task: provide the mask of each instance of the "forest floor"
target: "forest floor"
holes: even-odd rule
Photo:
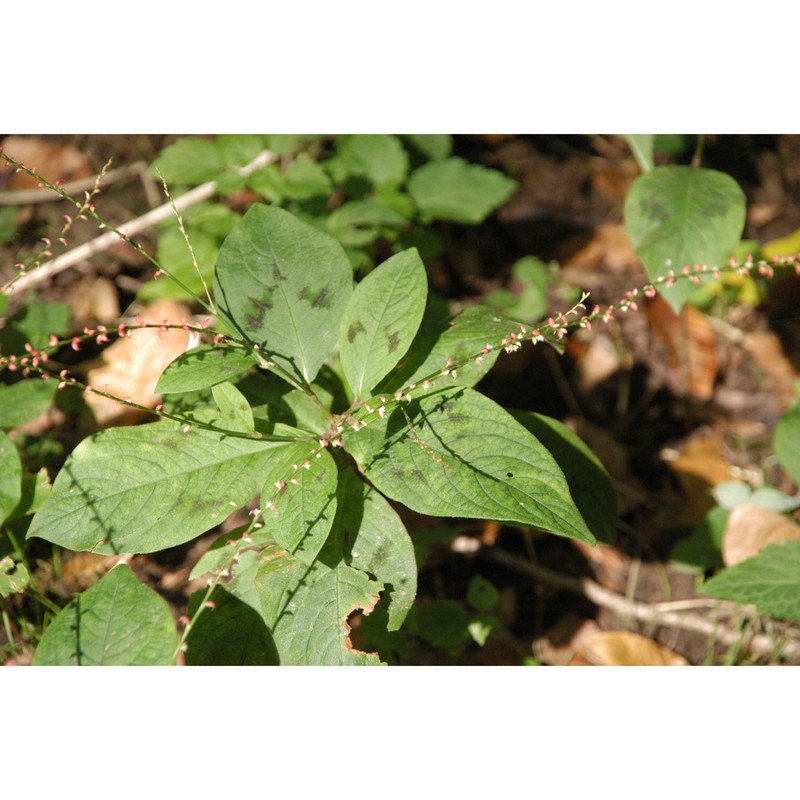
[[[799,663],[800,628],[758,616],[752,608],[722,604],[697,592],[704,572],[678,562],[673,552],[714,508],[713,487],[734,479],[791,493],[797,489],[775,460],[771,440],[777,421],[795,402],[800,370],[800,280],[792,277],[752,287],[726,286],[701,309],[689,305],[679,317],[659,297],[606,326],[569,335],[563,356],[543,345],[501,359],[477,388],[506,407],[537,411],[561,419],[585,441],[606,467],[617,493],[619,522],[616,544],[588,547],[565,539],[484,521],[432,519],[397,508],[426,559],[420,566],[418,607],[448,599],[473,612],[467,597],[477,575],[498,589],[495,629],[481,647],[471,639],[453,647],[437,647],[417,636],[406,635],[394,658],[402,664],[509,665]],[[477,303],[497,289],[518,290],[511,267],[529,255],[557,263],[548,292],[551,309],[562,309],[579,290],[591,292],[590,304],[614,303],[647,278],[624,233],[623,202],[640,170],[623,138],[610,136],[456,136],[455,154],[510,174],[520,186],[505,206],[480,226],[439,225],[445,245],[442,256],[426,264],[432,289],[460,306]],[[800,136],[706,136],[702,164],[732,174],[746,194],[748,213],[744,238],[764,245],[800,230]],[[174,136],[35,136],[69,181],[95,174],[109,158],[130,171],[103,191],[98,203],[106,217],[120,222],[140,216],[162,200],[154,183],[142,171]],[[37,287],[41,301],[68,303],[74,329],[127,312],[153,267],[122,243]],[[188,573],[219,532],[213,532],[172,551],[132,557],[131,568],[168,600],[177,618],[184,613],[193,585]],[[108,565],[103,557],[65,554],[58,565],[48,545],[38,552],[39,584],[60,604],[95,581]],[[67,209],[62,202],[16,203],[16,238],[0,243],[1,280],[7,280],[21,248],[57,229]],[[88,431],[65,421],[56,408],[24,433],[69,451]],[[671,163],[688,163],[695,139],[687,137],[686,152],[671,156]],[[154,253],[157,231],[147,230],[136,239]],[[34,187],[20,183],[0,185],[0,196]],[[87,226],[69,242],[73,247],[96,233]],[[27,663],[31,652],[11,656],[6,663]],[[358,642],[358,618],[352,618],[354,644]],[[792,643],[782,651],[777,640]]]

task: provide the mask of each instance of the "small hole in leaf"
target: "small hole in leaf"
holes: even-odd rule
[[[513,477],[513,473],[509,471],[508,473],[507,471],[507,476],[508,478],[512,478]]]

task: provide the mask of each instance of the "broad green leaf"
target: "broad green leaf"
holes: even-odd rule
[[[35,474],[23,472],[21,484],[21,499],[10,515],[9,520],[18,519],[35,512],[51,491],[47,469],[43,467]]]
[[[264,525],[258,532],[258,541],[275,541],[306,564],[312,564],[330,532],[336,512],[337,467],[332,457],[325,449],[312,454],[312,448],[308,442],[299,442],[288,445],[277,452],[262,477],[261,504],[264,511]]]
[[[409,142],[419,151],[426,156],[432,161],[442,160],[448,157],[452,150],[452,136],[448,134],[406,134],[402,137]]]
[[[52,492],[34,517],[27,537],[36,536],[74,550],[89,550],[104,554],[153,552],[183,543],[224,521],[230,513],[256,496],[263,486],[265,470],[287,444],[232,436],[194,427],[185,433],[168,422],[128,428],[116,428],[102,431],[78,445],[56,478]]]
[[[260,613],[219,585],[214,591],[212,597],[213,606],[204,609],[192,627],[187,640],[186,661],[188,666],[269,666],[278,664],[278,654],[269,632]],[[189,614],[193,617],[206,591],[202,591],[192,595],[189,606]]]
[[[265,148],[265,137],[254,134],[222,134],[217,137],[216,142],[221,162],[227,166],[242,167],[248,164],[260,154]]]
[[[204,202],[190,208],[183,213],[183,217],[190,240],[196,231],[200,231],[221,241],[232,231],[241,219],[241,215],[221,203],[215,202]],[[161,224],[164,230],[175,231],[175,221],[171,219]]]
[[[342,322],[339,345],[342,368],[355,397],[368,396],[373,388],[398,362],[408,350],[422,320],[427,298],[427,278],[425,269],[416,250],[408,250],[393,256],[364,278],[352,295]]]
[[[247,182],[248,186],[267,200],[274,203],[280,203],[283,201],[286,189],[286,183],[285,178],[279,165],[274,163],[270,163],[263,168],[254,172],[248,177]]]
[[[159,169],[168,184],[197,184],[216,179],[221,171],[223,164],[219,150],[215,142],[193,137],[178,138],[174,143],[163,150],[151,168],[151,174],[157,177]]]
[[[383,420],[376,414],[369,417],[369,426],[356,432],[347,429],[343,435],[345,444],[368,478],[382,493],[421,513],[437,516],[484,518],[532,526],[593,544],[595,540],[575,505],[563,472],[545,447],[499,406],[489,399],[470,389],[450,388],[423,395],[418,389],[414,401],[394,404]]]
[[[676,568],[689,572],[703,572],[710,569],[721,569],[723,565],[722,554],[722,541],[728,518],[729,510],[725,508],[717,507],[710,510],[705,518],[695,526],[690,535],[676,544],[671,553],[670,558]]]
[[[507,201],[517,186],[516,182],[499,172],[476,164],[471,164],[460,158],[450,158],[446,160],[432,162],[421,167],[412,174],[408,183],[408,191],[423,214],[428,218],[471,224],[478,224]]]
[[[773,444],[776,458],[780,464],[793,479],[796,483],[800,484],[800,406],[796,406],[784,415],[779,421],[776,426],[773,439]]]
[[[651,171],[654,167],[653,153],[655,136],[652,134],[627,134],[625,137],[641,170],[645,173]]]
[[[252,409],[244,396],[232,383],[226,381],[212,386],[212,394],[221,414],[220,420],[221,426],[227,429],[245,432],[253,432],[255,428]]]
[[[16,563],[9,555],[0,559],[0,597],[7,597],[13,594],[20,594],[24,592],[29,582],[29,574],[27,569],[22,562]]]
[[[616,495],[610,478],[598,458],[576,434],[557,420],[535,412],[510,410],[511,415],[531,433],[549,451],[564,473],[572,497],[588,527],[599,541],[612,545],[616,539],[617,516]]]
[[[703,585],[700,593],[745,604],[755,604],[760,612],[784,619],[800,620],[800,539],[767,546],[754,557],[722,571]]]
[[[414,546],[400,518],[383,497],[357,476],[353,469],[342,470],[339,478],[338,509],[334,527],[337,536],[334,542],[329,541],[319,558],[333,568],[343,557],[346,564],[371,575],[384,584],[389,594],[387,627],[389,631],[399,630],[415,599],[417,584],[417,571]]]
[[[449,649],[459,647],[466,641],[468,634],[469,617],[465,608],[455,600],[436,600],[420,609],[417,619],[417,631],[422,638],[437,647]]]
[[[178,642],[174,621],[168,605],[155,591],[142,584],[127,565],[121,564],[113,569],[91,588],[74,598],[58,615],[45,632],[34,657],[34,666],[53,666],[168,665],[173,663]]]
[[[376,187],[387,184],[398,185],[405,179],[408,169],[408,156],[400,142],[395,136],[387,134],[356,134],[343,137],[337,147],[337,154],[346,165],[350,174],[368,178]]]
[[[495,608],[498,604],[500,599],[500,595],[497,589],[491,582],[479,575],[475,575],[470,582],[467,593],[467,601],[471,606],[479,611],[488,611]]]
[[[361,609],[368,613],[378,600],[384,585],[370,580],[367,575],[342,563],[332,569],[319,562],[311,566],[276,548],[270,548],[264,555],[255,584],[261,601],[262,615],[271,631],[282,665],[376,665],[380,663],[376,654],[364,653],[354,648],[349,639],[350,629],[346,621],[352,612]]]
[[[497,308],[510,317],[528,322],[535,322],[546,316],[548,305],[547,290],[550,279],[550,267],[537,257],[527,256],[517,261],[512,268],[512,274],[517,291],[500,289],[485,296],[482,302],[486,305]]]
[[[355,200],[344,204],[330,213],[325,222],[327,232],[343,245],[353,247],[360,247],[368,245],[377,239],[384,227],[400,228],[406,224],[406,219],[395,210],[378,202],[367,200]]]
[[[259,345],[264,355],[303,383],[311,383],[336,342],[340,323],[352,290],[352,270],[342,247],[328,236],[279,208],[255,205],[246,213],[241,223],[224,241],[216,267],[215,294],[218,305],[245,338]]]
[[[182,354],[170,363],[160,377],[155,391],[160,394],[179,393],[204,389],[225,381],[231,381],[254,367],[255,363],[251,355],[241,348],[208,344],[196,347]]]
[[[329,197],[333,190],[333,186],[327,172],[321,165],[306,156],[300,156],[290,164],[285,176],[284,193],[286,197],[296,200],[304,200],[316,197]]]
[[[137,295],[141,300],[156,299],[174,299],[191,300],[197,297],[205,297],[203,281],[210,286],[214,265],[220,249],[217,238],[201,230],[194,229],[189,235],[199,273],[195,267],[192,255],[180,230],[176,228],[171,228],[162,232],[159,237],[156,258],[166,274],[142,285]]]
[[[25,355],[25,345],[29,344],[39,350],[47,345],[51,333],[61,337],[67,333],[70,317],[70,307],[62,303],[40,303],[33,301],[20,308],[5,320],[5,324],[0,330],[0,351],[5,355]]]
[[[502,347],[494,345],[511,334],[520,332],[522,327],[492,310],[481,307],[469,307],[452,319],[444,303],[430,293],[421,325],[407,354],[392,373],[382,380],[376,392],[391,393],[411,383],[418,383],[425,379],[434,378],[439,386],[475,386],[495,363]]]
[[[26,424],[36,419],[49,409],[57,390],[57,381],[38,378],[32,378],[7,386],[0,385],[0,429],[9,429]]]
[[[8,518],[20,502],[21,495],[22,467],[18,451],[14,445],[5,433],[0,432],[0,524]]]
[[[733,177],[717,171],[680,166],[659,167],[637,179],[629,191],[625,203],[625,226],[634,250],[642,261],[651,280],[674,273],[678,276],[687,265],[693,272],[695,265],[718,266],[733,252],[741,237],[745,220],[745,196]],[[684,279],[663,290],[662,295],[677,312],[696,288],[694,283]],[[702,284],[712,277],[708,275],[700,278]]]

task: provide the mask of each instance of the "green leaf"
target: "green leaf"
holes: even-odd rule
[[[444,159],[448,157],[452,150],[452,136],[448,134],[406,134],[402,137],[430,160],[435,161]]]
[[[13,443],[4,432],[0,432],[0,523],[4,522],[11,514],[20,502],[21,493],[22,467],[18,451]]]
[[[247,212],[241,223],[225,240],[216,266],[215,294],[218,305],[244,338],[259,345],[264,355],[301,381],[310,385],[335,343],[340,323],[352,290],[352,271],[347,257],[339,244],[318,230],[278,208],[255,205]]]
[[[70,316],[70,307],[63,303],[40,303],[31,301],[18,310],[6,320],[5,326],[0,331],[0,347],[5,355],[16,354],[25,354],[25,346],[28,342],[34,349],[41,349],[48,345],[49,335],[54,334],[61,337],[68,331]]]
[[[57,381],[38,378],[32,378],[7,386],[0,385],[0,429],[9,429],[24,425],[36,419],[49,409],[57,390]]]
[[[168,665],[173,663],[178,641],[175,625],[168,604],[156,592],[142,584],[127,565],[121,564],[113,569],[91,588],[76,597],[58,615],[45,632],[34,657],[34,666],[101,666]]]
[[[23,563],[16,563],[9,555],[0,559],[0,597],[7,597],[13,594],[20,594],[24,592],[29,582],[29,574],[27,569]]]
[[[471,164],[460,158],[451,158],[423,165],[412,174],[408,183],[408,191],[422,213],[430,219],[437,219],[469,224],[478,224],[506,202],[516,188],[517,183],[499,172],[476,164]]]
[[[166,274],[142,285],[136,296],[142,300],[157,299],[177,299],[190,301],[198,297],[205,297],[204,280],[208,286],[212,280],[214,264],[219,252],[219,243],[217,238],[201,230],[195,229],[191,231],[190,240],[200,273],[195,268],[191,253],[181,232],[176,228],[170,228],[159,235],[156,259]],[[179,285],[178,280],[185,288]]]
[[[658,167],[637,179],[631,188],[625,202],[625,226],[634,250],[642,261],[651,280],[667,276],[672,272],[679,275],[686,265],[693,270],[696,265],[718,266],[735,248],[741,236],[745,220],[745,196],[733,177],[717,171],[680,166]],[[696,288],[696,284],[684,279],[667,288],[658,287],[674,310],[678,311]],[[701,283],[709,281],[711,275],[700,277]]]
[[[198,428],[184,432],[168,423],[104,430],[77,446],[56,478],[52,492],[34,517],[27,537],[36,536],[74,550],[89,550],[104,554],[153,552],[183,543],[227,519],[230,513],[256,496],[262,487],[266,468],[287,444],[232,436]]]
[[[724,566],[721,553],[723,537],[729,513],[729,509],[718,507],[711,509],[702,521],[696,525],[689,536],[676,544],[670,555],[670,559],[678,569],[682,569],[688,572],[703,572],[709,569],[720,569]]]
[[[483,647],[493,631],[497,630],[501,625],[500,619],[492,615],[487,615],[474,620],[468,624],[468,631],[470,636],[479,646]]]
[[[722,571],[702,586],[700,593],[745,604],[755,604],[760,612],[784,619],[800,620],[800,540],[793,540],[765,547],[756,556]]]
[[[221,413],[220,424],[227,429],[245,432],[253,432],[255,427],[252,409],[244,396],[234,385],[227,381],[222,383],[216,384],[212,387],[212,395]]]
[[[394,209],[380,203],[368,200],[357,200],[345,203],[328,216],[325,223],[328,233],[344,246],[357,247],[365,246],[376,240],[384,227],[403,227],[406,223],[406,219]]]
[[[255,364],[254,360],[248,352],[236,347],[209,344],[196,347],[182,354],[170,363],[160,377],[155,391],[159,394],[179,393],[208,388],[225,381],[230,381],[253,368]]]
[[[350,629],[346,621],[352,612],[362,608],[367,614],[378,600],[384,585],[370,579],[364,573],[340,563],[332,569],[319,562],[311,566],[276,548],[270,548],[264,553],[256,581],[256,587],[260,598],[262,615],[271,631],[283,665],[376,665],[380,663],[376,654],[364,653],[354,648],[349,640]]]
[[[8,519],[12,520],[21,518],[36,511],[51,491],[47,469],[43,467],[35,474],[25,472],[22,474],[21,491],[21,498]]]
[[[286,197],[296,200],[304,200],[316,197],[329,197],[333,190],[333,186],[327,173],[321,165],[306,156],[300,156],[290,164],[285,176],[284,193]]]
[[[500,599],[500,595],[498,591],[491,582],[479,575],[475,575],[470,582],[467,594],[467,600],[469,604],[479,611],[487,611],[496,607]]]
[[[0,209],[0,243],[7,243],[12,241],[17,235],[18,224],[15,218],[20,207],[14,206],[8,206]],[[0,314],[4,312],[3,303],[0,300]]]
[[[346,378],[356,398],[369,395],[372,389],[398,362],[408,350],[422,319],[427,299],[427,278],[425,269],[416,250],[408,250],[393,256],[368,275],[358,286],[352,295],[342,322],[339,347],[342,367]]]
[[[498,290],[487,295],[483,301],[485,305],[498,308],[510,317],[532,323],[542,319],[546,314],[548,306],[547,290],[550,279],[550,267],[537,257],[528,256],[518,260],[512,267],[512,275],[518,291]]]
[[[785,414],[777,423],[774,434],[773,443],[776,458],[780,464],[796,483],[800,484],[800,406],[796,406]]]
[[[457,648],[467,640],[469,619],[465,608],[458,602],[451,600],[432,601],[418,612],[417,629],[420,636],[434,646],[448,649]]]
[[[264,509],[263,526],[254,537],[261,541],[275,541],[303,562],[311,565],[324,544],[332,527],[337,507],[337,470],[335,462],[326,449],[312,455],[309,442],[298,442],[286,446],[276,453],[262,479],[261,504]],[[270,510],[268,503],[274,505],[277,510]]]
[[[353,470],[342,470],[339,477],[338,508],[334,529],[338,535],[331,549],[327,544],[320,558],[333,568],[343,557],[348,565],[371,575],[384,584],[389,595],[387,629],[394,632],[400,628],[415,599],[417,586],[417,571],[414,546],[400,518],[385,499],[356,475]],[[326,554],[329,549],[335,551],[331,557]]]
[[[509,410],[510,414],[532,434],[549,451],[564,473],[572,497],[588,527],[599,541],[612,545],[616,539],[617,516],[616,496],[610,477],[597,457],[575,433],[558,421],[544,415],[528,411]]]
[[[430,293],[421,325],[405,358],[401,360],[396,370],[381,382],[375,392],[390,393],[412,383],[418,383],[431,376],[449,386],[471,387],[478,383],[495,363],[500,351],[500,347],[487,348],[487,344],[500,341],[511,333],[520,331],[520,325],[500,315],[496,311],[478,306],[467,308],[451,320],[446,305]],[[455,370],[455,379],[452,372],[445,376],[440,373],[451,368]]]
[[[630,134],[625,137],[642,172],[646,173],[650,171],[655,167],[653,157],[655,136],[652,134]]]
[[[347,167],[350,174],[368,178],[376,187],[387,184],[398,185],[404,181],[408,171],[408,156],[397,137],[387,134],[357,134],[344,137],[338,142],[337,153]]]
[[[278,654],[271,636],[259,612],[218,585],[212,595],[213,607],[206,607],[193,625],[187,639],[186,662],[188,666],[269,666],[278,664]],[[189,615],[193,618],[205,591],[193,594],[189,606]]]
[[[586,526],[571,496],[563,473],[547,449],[496,403],[470,389],[451,388],[437,391],[391,407],[383,420],[376,414],[370,416],[368,428],[355,432],[347,429],[343,435],[345,445],[379,491],[421,513],[442,516],[491,519],[532,526],[594,544],[595,538]]]
[[[221,162],[227,166],[244,167],[259,155],[265,148],[264,136],[252,134],[222,134],[217,137],[216,142]]]
[[[223,164],[219,149],[215,142],[192,137],[178,138],[174,143],[163,150],[151,168],[151,174],[157,178],[159,169],[167,183],[182,184],[197,184],[216,179],[222,169]]]

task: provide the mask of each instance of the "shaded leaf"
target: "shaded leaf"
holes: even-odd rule
[[[452,150],[452,136],[448,134],[406,134],[402,137],[407,140],[413,146],[432,161],[442,160],[448,157]]]
[[[154,591],[141,583],[127,565],[122,564],[113,569],[95,585],[75,598],[60,613],[45,632],[34,657],[34,665],[84,666],[101,665],[167,665],[173,663],[178,640],[173,618],[166,602]]]
[[[373,576],[385,585],[389,598],[387,624],[388,631],[398,631],[415,600],[417,585],[417,568],[413,543],[400,518],[384,498],[356,475],[354,471],[347,469],[340,472],[337,517],[333,528],[337,535],[330,548],[327,544],[320,557],[331,568],[343,558],[346,564]]]
[[[34,378],[21,381],[11,385],[0,385],[0,429],[9,429],[24,425],[38,418],[50,408],[57,389],[57,383],[54,379],[46,381],[39,378]]]
[[[407,250],[390,258],[363,279],[352,295],[342,322],[339,349],[344,374],[356,398],[369,395],[374,387],[398,362],[408,350],[420,324],[426,304],[427,280],[425,269],[416,250]]]
[[[257,533],[258,541],[275,541],[301,561],[309,564],[313,563],[330,532],[337,508],[337,467],[327,450],[320,450],[317,458],[311,455],[309,442],[298,442],[286,446],[275,452],[267,470],[262,476],[261,504],[264,509],[263,526]],[[271,510],[267,503],[272,503],[276,508]]]
[[[716,507],[707,513],[705,518],[694,527],[690,536],[676,544],[671,553],[670,557],[675,566],[693,572],[702,572],[709,569],[718,569],[723,566],[722,553],[722,542],[729,512],[726,508]]]
[[[370,417],[369,426],[357,432],[346,430],[343,436],[347,448],[379,491],[419,512],[439,516],[486,518],[531,526],[591,543],[596,542],[576,508],[563,473],[547,449],[497,404],[471,389],[436,390],[411,402],[392,406],[383,420],[376,414]]]
[[[235,509],[241,507],[261,490],[267,465],[278,455],[285,444],[230,436],[194,427],[185,433],[168,422],[130,428],[115,428],[104,431],[80,443],[57,476],[52,491],[34,517],[27,537],[36,536],[75,550],[89,550],[105,554],[157,551],[187,541],[221,522]]]
[[[223,164],[220,152],[215,142],[193,137],[184,137],[178,139],[163,150],[151,168],[151,173],[157,178],[159,169],[167,183],[184,184],[197,184],[216,179],[221,171]]]
[[[419,636],[434,646],[442,648],[455,648],[461,645],[466,641],[468,634],[469,617],[464,606],[454,600],[438,600],[430,603],[422,608],[417,615],[416,625]]]
[[[475,575],[470,582],[467,592],[467,600],[471,606],[479,611],[488,611],[496,607],[500,599],[500,594],[493,584],[486,579],[479,575]]]
[[[213,606],[204,610],[194,623],[187,639],[186,662],[188,666],[253,666],[278,664],[278,654],[271,636],[260,613],[218,585],[212,595]],[[193,617],[205,592],[193,594],[189,606],[189,615]]]
[[[796,483],[800,484],[800,406],[792,409],[783,416],[776,425],[773,440],[775,454],[780,464],[793,479]]]
[[[659,167],[638,178],[630,189],[625,202],[625,224],[634,249],[642,261],[651,280],[669,275],[671,269],[677,274],[687,265],[692,269],[697,265],[719,266],[738,244],[745,223],[745,197],[736,181],[728,175],[717,171],[680,166]],[[696,287],[691,281],[683,280],[663,291],[663,296],[677,312]],[[705,283],[711,276],[699,279]]]
[[[800,620],[800,539],[767,546],[758,555],[732,567],[727,568],[705,583],[700,593],[745,604],[755,604],[761,612],[785,619]]]
[[[450,158],[445,160],[432,162],[421,167],[412,174],[408,183],[408,191],[423,214],[429,218],[472,224],[479,224],[493,211],[507,201],[517,186],[516,182],[499,172],[466,161],[460,158]]]
[[[216,267],[215,292],[217,303],[244,338],[259,345],[264,355],[306,385],[313,380],[336,342],[340,323],[352,290],[352,271],[347,257],[339,244],[325,234],[278,208],[254,205],[245,215],[241,223],[224,241]]]
[[[344,204],[329,214],[325,222],[326,231],[343,245],[351,247],[364,247],[377,239],[383,228],[397,228],[406,225],[406,219],[398,212],[381,203],[368,200],[355,200]]]
[[[588,527],[599,541],[610,544],[614,543],[616,537],[617,517],[617,507],[616,496],[610,477],[600,461],[583,441],[572,431],[557,420],[535,412],[510,410],[510,414],[532,434],[551,454],[563,472],[569,486],[570,494]]]
[[[364,573],[340,563],[333,570],[318,561],[311,567],[274,547],[264,553],[256,582],[263,617],[271,630],[282,665],[376,665],[380,663],[376,654],[370,654],[354,649],[349,638],[350,629],[347,620],[351,613],[361,608],[366,614],[374,607],[383,588],[381,583],[372,581]]]
[[[0,523],[4,522],[11,514],[20,502],[21,495],[22,467],[18,451],[13,443],[5,433],[0,432]]]
[[[220,412],[219,423],[221,427],[231,430],[246,432],[253,432],[255,429],[253,413],[251,407],[241,392],[233,384],[226,382],[215,384],[212,388],[212,394]]]
[[[216,345],[201,345],[181,354],[169,364],[158,380],[155,391],[160,394],[187,392],[207,388],[224,381],[230,381],[252,368],[255,362],[249,354],[240,348]]]

